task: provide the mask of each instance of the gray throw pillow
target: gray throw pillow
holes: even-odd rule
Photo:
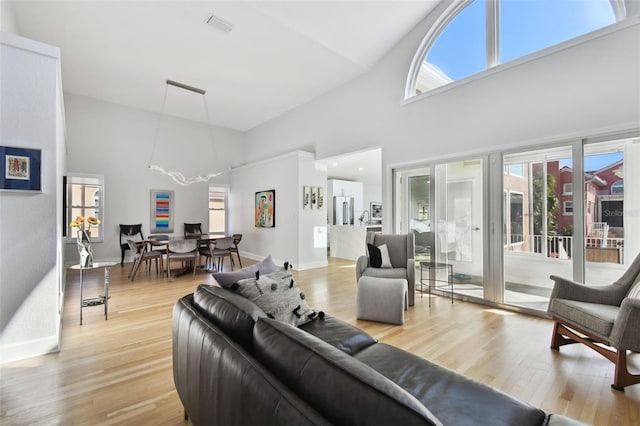
[[[254,277],[258,270],[262,274],[268,274],[280,269],[273,261],[271,255],[269,255],[264,259],[257,263],[236,271],[226,272],[216,272],[212,273],[213,278],[217,281],[220,286],[231,291],[233,285],[241,280]]]
[[[304,294],[297,285],[290,270],[283,269],[278,271],[267,274],[259,274],[258,278],[254,277],[245,279],[238,281],[237,291],[260,307],[268,316],[277,320],[296,326],[304,324],[310,321],[315,317],[316,313],[310,308],[306,302]]]

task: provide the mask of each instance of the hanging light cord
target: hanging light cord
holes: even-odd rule
[[[154,156],[158,140],[160,126],[164,118],[165,112],[166,103],[168,91],[168,85],[166,85],[165,88],[162,106],[161,110],[161,114],[158,120],[155,131],[154,136],[154,143],[152,148],[151,157],[149,163],[149,168],[152,168]]]
[[[158,140],[160,126],[165,116],[165,112],[168,90],[168,86],[170,85],[197,93],[201,94],[204,106],[204,110],[206,115],[208,131],[211,138],[211,145],[212,155],[215,156],[213,145],[214,136],[212,126],[210,122],[210,117],[207,103],[204,96],[206,92],[204,90],[200,89],[170,80],[166,80],[166,84],[161,113],[156,129],[154,139],[154,144],[152,148],[151,156],[148,168],[154,170],[158,171],[172,178],[177,183],[184,186],[200,182],[207,182],[211,179],[222,174],[220,173],[215,173],[187,178],[181,173],[177,171],[166,171],[162,168],[153,164],[153,160]]]

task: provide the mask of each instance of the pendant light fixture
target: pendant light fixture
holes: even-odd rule
[[[207,127],[209,131],[211,139],[211,149],[213,155],[213,135],[211,126],[209,113],[205,97],[206,91],[202,89],[171,80],[166,80],[166,84],[161,113],[156,130],[154,138],[154,144],[152,150],[148,168],[159,172],[172,178],[178,185],[187,186],[196,183],[207,182],[211,179],[221,174],[220,172],[201,175],[191,177],[187,177],[182,173],[178,171],[168,171],[154,163],[154,155],[158,141],[158,137],[161,123],[165,115],[165,110],[167,99],[168,87],[172,86],[202,95],[205,114],[207,118]]]

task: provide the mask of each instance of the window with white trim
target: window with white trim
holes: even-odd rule
[[[209,187],[209,229],[208,233],[214,235],[223,236],[227,236],[227,200],[228,188],[224,187]]]
[[[407,98],[508,62],[582,35],[624,19],[626,15],[624,2],[604,0],[576,1],[503,0],[454,0],[444,13],[429,30],[418,51],[411,70],[406,94]]]
[[[572,194],[572,183],[570,182],[568,183],[564,183],[563,186],[563,194],[569,195]]]
[[[100,175],[70,174],[66,178],[66,200],[65,198],[66,230],[66,242],[75,242],[77,234],[71,226],[70,223],[80,216],[84,218],[94,217],[100,220],[100,224],[91,226],[91,237],[92,241],[104,241],[104,220],[103,216],[104,208],[104,178]]]
[[[563,204],[563,214],[566,215],[573,215],[573,201],[564,201]]]
[[[615,182],[611,185],[610,191],[611,189],[611,195],[623,195],[624,193],[624,180],[620,180]]]

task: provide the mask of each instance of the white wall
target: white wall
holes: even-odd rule
[[[291,262],[296,270],[307,269],[326,265],[326,247],[314,247],[313,242],[314,227],[326,227],[326,210],[302,210],[302,185],[321,186],[326,185],[326,172],[316,169],[313,154],[301,152],[294,152],[245,165],[233,169],[231,175],[231,189],[229,207],[231,213],[230,222],[231,233],[243,233],[240,250],[243,255],[255,259],[261,259],[270,254],[277,263],[281,264],[286,261]],[[256,228],[254,223],[255,199],[255,192],[273,189],[276,191],[275,217],[276,221],[274,228]]]
[[[596,37],[528,62],[494,72],[470,82],[403,105],[404,89],[410,63],[432,20],[430,15],[397,45],[367,74],[321,97],[278,118],[253,129],[247,135],[249,162],[268,157],[276,145],[279,153],[294,150],[303,146],[314,151],[320,159],[379,145],[383,149],[383,206],[391,206],[389,165],[412,163],[425,160],[486,151],[500,147],[526,145],[637,127],[640,113],[640,25],[637,16],[615,27],[617,31],[600,31]]]
[[[148,169],[153,151],[153,162],[169,171],[177,170],[189,177],[216,171],[225,172],[211,181],[215,184],[229,184],[230,166],[244,157],[243,135],[235,131],[216,127],[212,127],[214,150],[211,149],[212,138],[206,124],[165,116],[160,127],[159,138],[154,137],[160,116],[153,113],[65,93],[68,151],[67,172],[104,175],[106,211],[103,219],[105,230],[105,241],[92,244],[95,260],[108,260],[120,262],[119,233],[119,224],[141,224],[145,236],[150,233],[150,189],[173,190],[175,194],[174,233],[182,236],[184,222],[194,223],[201,222],[206,230],[208,225],[208,184],[202,183],[182,187],[163,174]],[[66,244],[67,263],[76,263],[78,256],[76,244]],[[125,262],[132,256],[128,250]]]
[[[18,33],[17,25],[13,8],[12,2],[4,0],[0,0],[0,30],[13,33]]]
[[[60,158],[60,149],[65,142],[60,139],[61,112],[58,88],[59,78],[59,49],[3,32],[1,40],[0,131],[2,145],[41,150],[41,192],[0,191],[0,361],[5,362],[55,351],[59,348],[60,306],[62,280],[60,235],[62,230],[60,209],[61,205],[60,187],[64,164]]]

